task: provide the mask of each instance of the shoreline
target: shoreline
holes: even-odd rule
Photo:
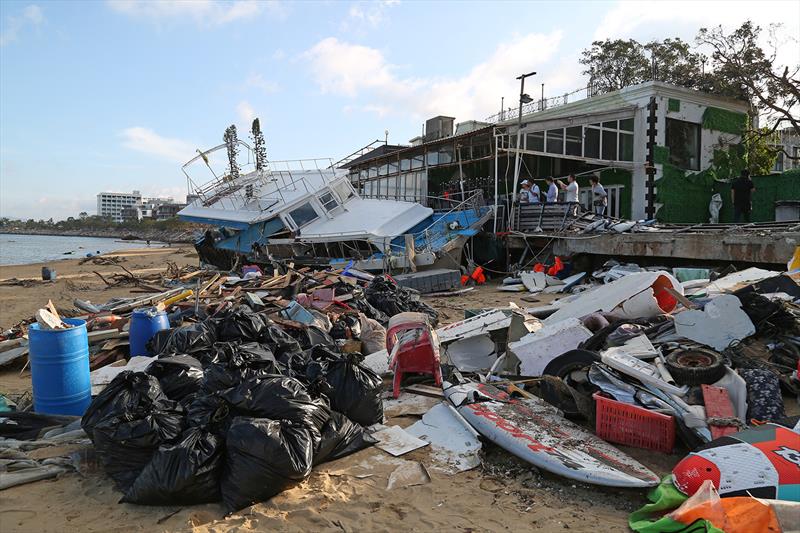
[[[197,232],[196,228],[181,230],[121,230],[111,229],[91,230],[87,229],[73,230],[49,230],[2,228],[0,234],[13,235],[33,235],[65,237],[111,238],[126,241],[145,241],[180,244],[193,244]]]

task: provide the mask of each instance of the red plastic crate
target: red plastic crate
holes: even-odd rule
[[[617,401],[597,393],[593,394],[596,404],[596,434],[601,438],[610,442],[636,447],[671,453],[675,443],[675,422],[673,416],[650,411],[640,407]]]

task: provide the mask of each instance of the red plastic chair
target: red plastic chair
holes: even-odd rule
[[[398,399],[400,392],[400,387],[404,373],[421,373],[433,375],[437,386],[442,386],[439,345],[438,337],[430,325],[427,315],[420,313],[407,312],[395,315],[390,319],[387,330],[387,349],[393,356],[389,367],[394,370],[393,389],[393,397]]]

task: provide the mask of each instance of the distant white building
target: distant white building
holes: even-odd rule
[[[116,222],[120,222],[124,221],[122,211],[127,207],[139,207],[142,203],[142,197],[140,191],[135,190],[130,193],[102,192],[97,194],[97,215],[101,217],[108,217]]]

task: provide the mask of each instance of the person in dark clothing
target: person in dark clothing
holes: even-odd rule
[[[752,194],[755,190],[754,184],[750,177],[749,171],[745,169],[741,173],[740,177],[735,180],[731,187],[731,197],[734,208],[734,220],[737,224],[743,220],[749,224],[750,220]]]

